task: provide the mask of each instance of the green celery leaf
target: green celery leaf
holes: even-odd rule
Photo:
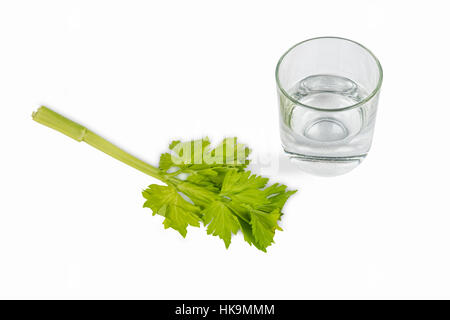
[[[258,249],[264,252],[267,252],[266,248],[259,245],[260,244],[256,242],[254,237],[253,235],[252,226],[248,223],[242,219],[238,217],[239,225],[240,223],[242,234],[243,232],[244,240],[251,245],[253,245]]]
[[[221,192],[222,194],[227,195],[239,193],[249,189],[260,189],[264,187],[268,182],[268,178],[264,178],[260,176],[255,175],[251,175],[251,171],[244,171],[240,172],[235,169],[233,170],[229,170],[225,176],[222,187]]]
[[[251,220],[250,222],[252,229],[252,231],[256,244],[263,248],[266,248],[272,244],[276,229],[280,230],[281,229],[278,225],[278,221],[280,217],[280,211],[277,209],[270,213],[265,212],[253,209],[250,209]]]
[[[174,187],[168,186],[162,186],[153,184],[143,191],[143,196],[148,200],[144,203],[144,207],[148,207],[153,211],[153,215],[158,214],[165,217],[164,223],[165,229],[170,227],[176,230],[184,237],[186,236],[188,225],[199,227],[201,219],[200,216],[200,209],[196,206],[183,199]]]
[[[227,249],[231,242],[232,234],[236,234],[240,228],[240,225],[237,217],[233,215],[232,211],[222,202],[218,201],[214,201],[205,209],[202,211],[204,224],[208,225],[207,230],[207,234],[212,234],[215,236],[219,236],[224,242]]]
[[[192,202],[196,205],[204,208],[210,205],[214,201],[218,198],[217,194],[201,186],[188,182],[184,182],[177,185],[178,190],[187,195]]]
[[[198,227],[200,226],[199,222],[200,220],[198,216],[194,211],[189,211],[184,208],[177,205],[167,205],[167,207],[165,215],[165,219],[163,223],[166,229],[168,228],[172,228],[176,230],[185,238],[187,231],[187,226],[189,225],[193,226]]]
[[[174,167],[175,166],[172,160],[172,155],[168,153],[164,153],[160,155],[159,168],[165,172],[172,167]]]
[[[267,197],[268,202],[264,204],[257,207],[257,209],[267,212],[271,212],[276,209],[278,209],[281,211],[285,203],[289,197],[297,192],[297,190],[286,191],[286,185],[281,185],[276,183],[268,187],[263,190]]]

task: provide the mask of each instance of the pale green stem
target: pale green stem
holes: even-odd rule
[[[65,117],[46,107],[42,106],[37,111],[33,113],[32,118],[37,122],[54,129],[80,142],[84,142],[120,161],[148,175],[167,183],[169,181],[175,184],[171,179],[167,179],[159,169],[131,155],[110,142],[79,124]]]

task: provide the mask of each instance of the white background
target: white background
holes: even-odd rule
[[[449,9],[443,1],[125,1],[11,1],[0,1],[0,298],[174,298],[450,298],[449,117],[450,31]],[[173,230],[164,230],[161,217],[153,217],[142,205],[141,189],[157,181],[85,145],[31,121],[31,112],[42,103],[86,125],[136,155],[155,164],[171,139],[209,136],[216,142],[223,136],[236,135],[254,149],[254,157],[266,162],[254,169],[301,191],[288,201],[282,221],[283,232],[278,232],[267,254],[248,246],[238,234],[227,251],[219,238],[206,235],[204,228],[189,228],[186,240]],[[379,57],[385,72],[374,140],[368,159],[351,173],[335,178],[310,177],[294,169],[281,155],[274,73],[276,62],[284,51],[301,40],[322,35],[343,36],[363,43]]]

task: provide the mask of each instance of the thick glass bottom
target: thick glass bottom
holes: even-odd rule
[[[323,157],[311,156],[293,153],[289,152],[285,150],[286,155],[288,156],[292,163],[293,163],[301,170],[307,173],[315,175],[328,177],[341,175],[347,173],[355,168],[363,161],[367,154],[349,157]]]

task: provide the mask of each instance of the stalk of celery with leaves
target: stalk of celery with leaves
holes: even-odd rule
[[[251,151],[245,145],[238,143],[236,138],[226,138],[213,149],[208,139],[204,139],[185,142],[173,141],[169,146],[170,151],[161,155],[158,169],[133,156],[81,125],[68,119],[46,107],[40,107],[32,116],[35,121],[54,129],[80,142],[82,141],[128,165],[166,184],[164,185],[152,184],[142,192],[145,199],[144,207],[150,208],[154,213],[164,217],[164,228],[174,228],[185,238],[188,226],[199,227],[202,222],[207,228],[207,233],[221,237],[227,249],[231,242],[231,237],[240,230],[248,243],[265,252],[267,247],[272,244],[276,230],[282,230],[278,224],[285,202],[295,191],[288,191],[286,186],[278,183],[267,186],[269,180],[245,170],[249,162],[248,156]]]

